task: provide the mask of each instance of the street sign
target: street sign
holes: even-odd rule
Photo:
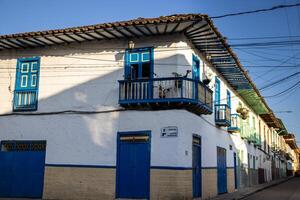
[[[161,130],[161,137],[178,137],[178,127],[174,126],[169,126],[167,127],[163,127]]]

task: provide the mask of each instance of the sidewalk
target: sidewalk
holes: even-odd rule
[[[273,186],[280,184],[293,178],[294,177],[289,177],[287,178],[282,179],[274,181],[273,181],[266,183],[257,185],[250,187],[239,189],[238,191],[231,193],[223,194],[209,200],[238,200],[243,199],[255,193]]]
[[[254,186],[241,189],[238,191],[231,193],[223,194],[213,198],[208,199],[211,200],[238,200],[243,199],[255,193],[273,186],[280,184],[289,180],[293,178],[294,177],[289,177],[287,178],[286,178],[274,181],[267,183],[256,185]],[[35,199],[17,198],[0,198],[0,200],[38,200],[40,199]]]

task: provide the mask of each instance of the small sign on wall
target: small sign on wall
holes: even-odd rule
[[[161,130],[161,137],[165,137],[163,138],[170,137],[178,137],[178,127],[174,126],[170,126],[166,127],[163,127]]]

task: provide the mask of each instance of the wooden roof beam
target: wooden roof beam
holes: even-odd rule
[[[23,40],[18,39],[14,39],[17,41],[22,44],[26,45],[30,47],[38,47],[36,46],[35,46],[27,42],[29,40],[27,40],[23,38],[21,39]],[[42,46],[44,46],[40,44],[36,44],[41,47]]]
[[[53,44],[59,45],[60,43],[53,40],[47,37],[43,37],[43,39],[47,39],[45,40],[52,42],[50,43],[54,43],[50,45],[54,45]],[[41,39],[35,38],[36,40],[40,40]],[[54,35],[54,37],[55,37],[55,36]],[[59,39],[59,38],[58,37],[58,39]]]
[[[149,34],[144,31],[138,26],[133,25],[134,28],[144,35],[149,36]]]
[[[197,28],[196,28],[193,30],[189,32],[186,32],[187,35],[193,34],[194,32],[198,32],[198,31],[206,26],[207,26],[206,22],[205,24]]]
[[[133,35],[135,36],[133,37],[140,38],[140,36],[135,33],[127,27],[126,26],[122,27],[128,32]]]
[[[99,31],[98,30],[94,30],[95,33],[100,36],[104,38],[109,40],[113,38],[111,38],[105,35]]]
[[[62,38],[58,35],[54,35],[52,36],[68,44],[72,43],[71,42],[66,40]]]
[[[101,38],[98,38],[93,35],[90,33],[84,33],[87,35],[92,38],[97,40],[101,40]],[[97,34],[97,33],[96,32],[96,34]]]
[[[176,31],[177,29],[181,23],[182,22],[178,22],[172,29],[170,32],[171,33],[177,32]]]
[[[0,40],[0,43],[5,44],[3,45],[13,48],[17,48],[15,47],[19,48],[23,48],[23,47],[12,45],[11,44],[4,41]]]
[[[115,34],[111,31],[106,29],[103,29],[105,32],[111,35],[117,39],[120,39],[120,37]]]
[[[7,40],[6,38],[7,41],[18,47],[24,48],[28,47],[21,44],[17,43],[14,41],[8,38]]]

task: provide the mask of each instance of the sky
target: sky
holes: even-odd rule
[[[108,1],[92,0],[84,0],[80,1],[70,0],[0,0],[0,35],[23,32],[45,30],[78,26],[132,19],[139,17],[155,17],[174,14],[187,13],[198,13],[207,14],[210,16],[216,16],[224,14],[267,8],[282,4],[289,4],[300,3],[300,0],[194,0],[174,0],[170,1],[156,0],[147,1],[143,0],[131,0],[123,1],[112,0]],[[294,89],[286,90],[296,84],[300,79],[300,74],[277,85],[272,84],[275,81],[300,71],[300,67],[284,68],[279,66],[294,66],[299,64],[300,58],[300,48],[298,43],[293,45],[260,47],[232,47],[234,51],[248,71],[259,89],[271,83],[272,87],[260,91],[277,117],[281,118],[286,126],[289,132],[296,133],[299,142],[300,140],[300,121],[299,117],[300,109],[300,86],[296,85]],[[274,11],[218,19],[214,19],[214,22],[220,32],[227,38],[230,45],[261,42],[292,41],[300,39],[300,7],[280,9]],[[274,66],[278,67],[266,68],[256,67],[258,66]],[[289,92],[278,95],[280,93],[287,90]],[[261,38],[272,37],[274,38],[263,39]],[[290,114],[284,111],[292,111]]]

